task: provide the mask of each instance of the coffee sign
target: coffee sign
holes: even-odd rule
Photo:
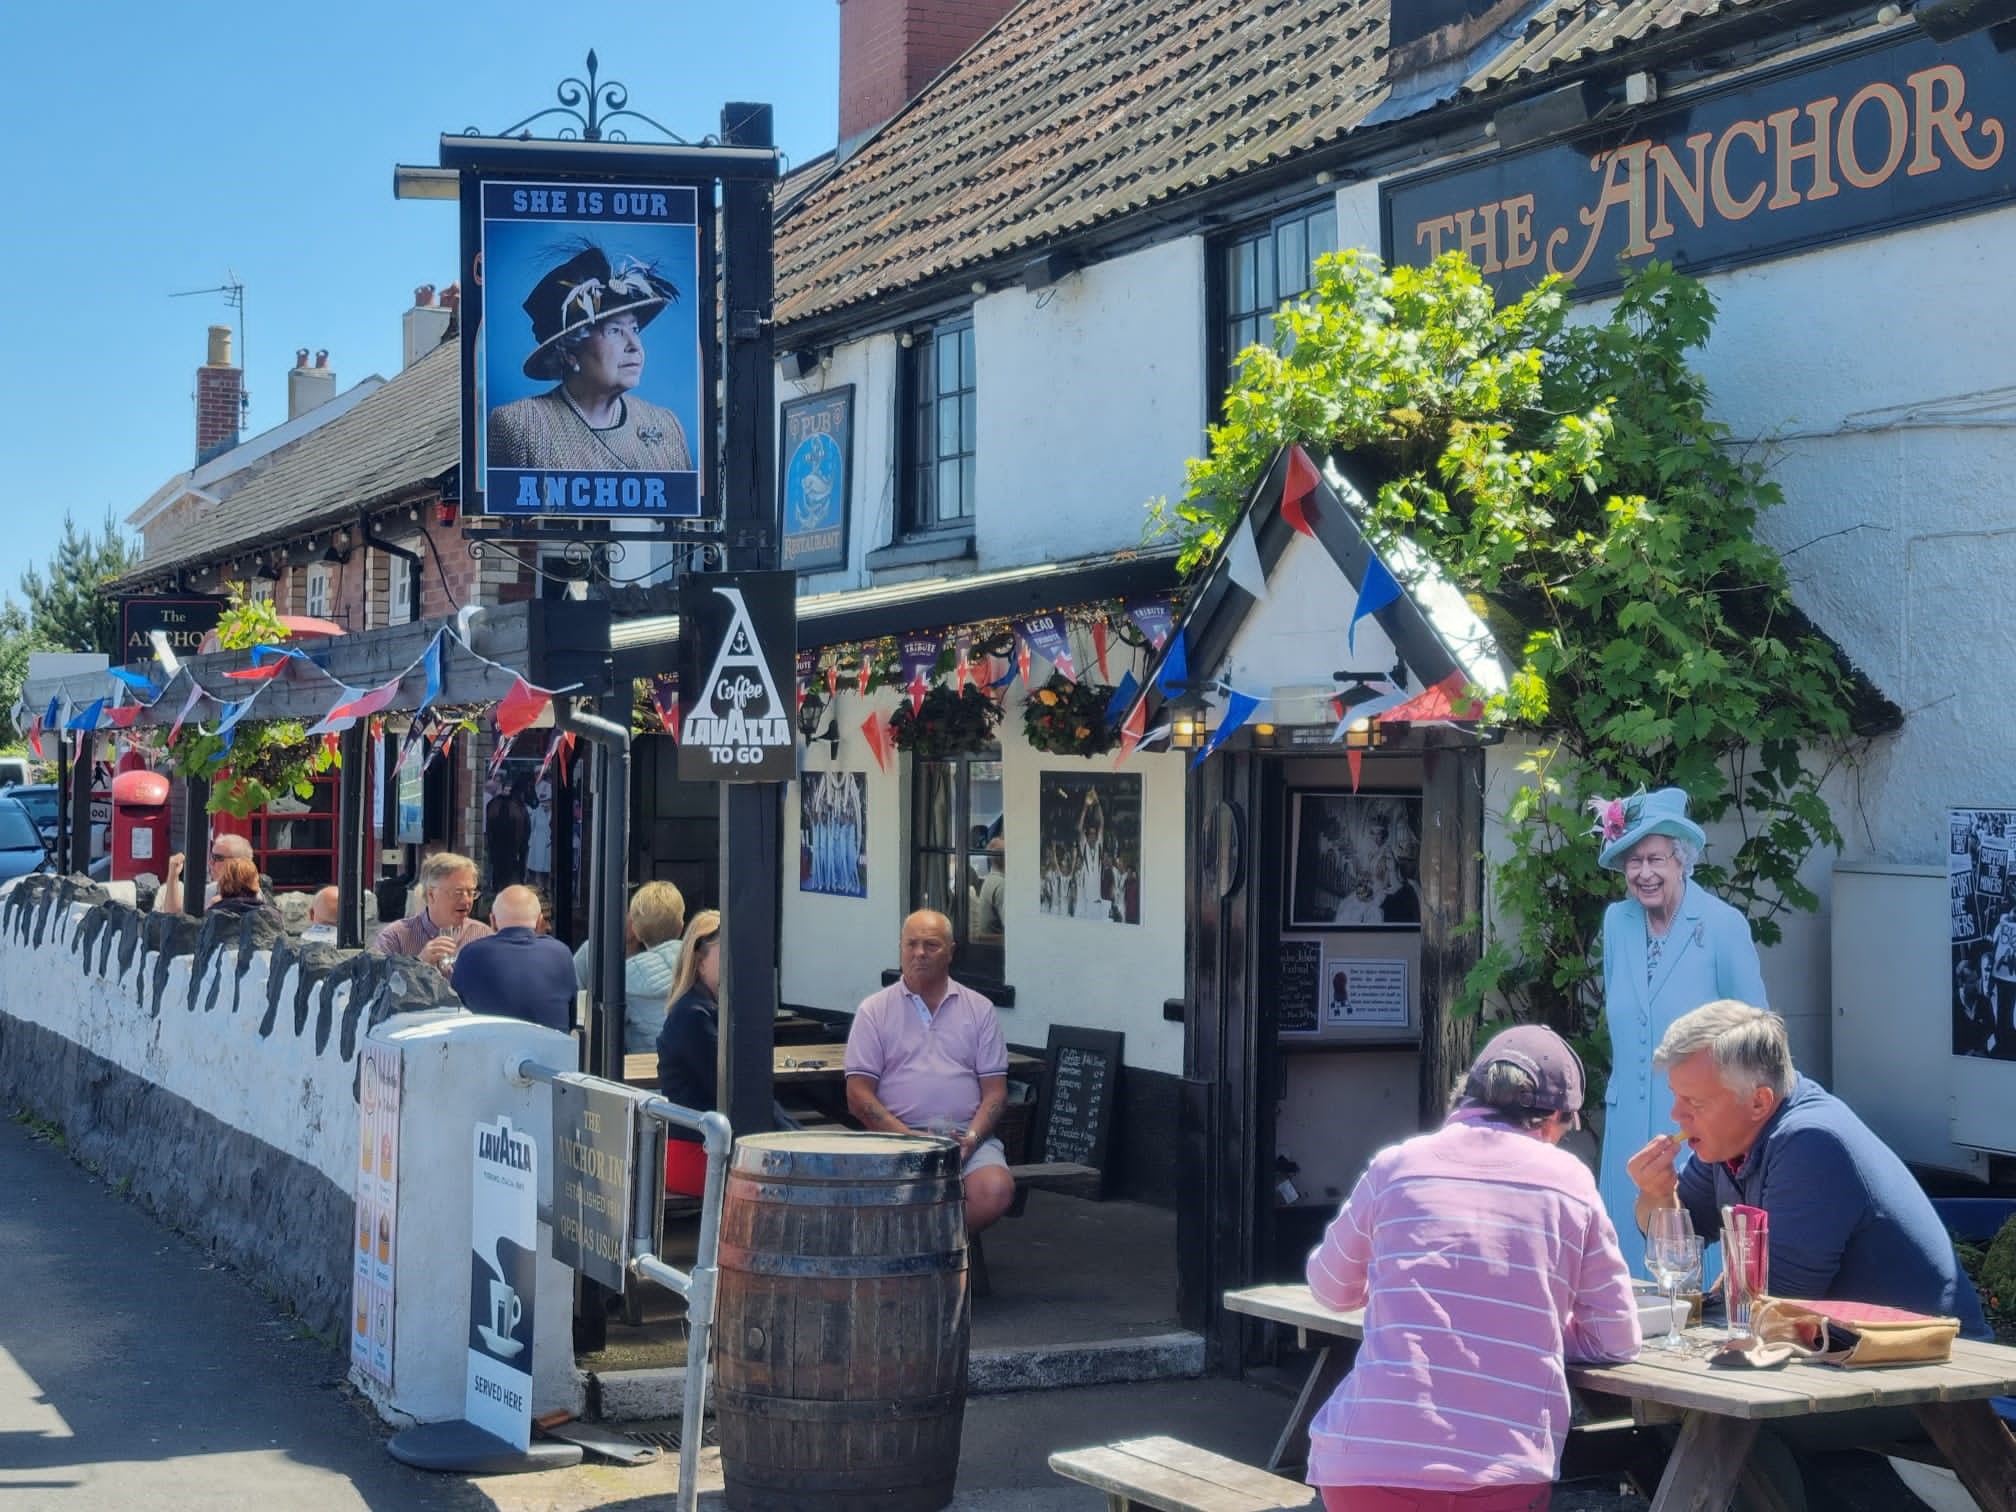
[[[464,1417],[522,1452],[530,1442],[535,1276],[537,1250],[537,1146],[531,1136],[501,1117],[495,1124],[475,1124],[468,1333]]]
[[[784,691],[794,687],[796,572],[693,575],[687,579],[680,599],[681,691],[678,774],[681,781],[788,781],[796,776],[797,756],[794,701]]]
[[[2016,56],[1999,51],[1987,31],[1943,45],[1909,28],[1879,42],[1752,76],[1635,116],[1626,125],[1527,150],[1501,153],[1391,184],[1382,189],[1383,232],[1387,262],[1423,266],[1451,250],[1467,254],[1504,298],[1524,293],[1549,274],[1563,275],[1583,297],[1620,288],[1631,261],[1657,257],[1689,271],[1754,262],[1999,205],[2016,198],[2016,155],[2009,152],[2008,124],[2016,115]]]

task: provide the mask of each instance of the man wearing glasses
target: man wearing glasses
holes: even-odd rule
[[[389,924],[380,931],[371,947],[376,953],[413,957],[451,977],[459,946],[493,934],[491,927],[468,916],[478,894],[477,867],[468,857],[444,852],[428,858],[420,869],[423,909],[411,917]]]
[[[204,901],[207,909],[218,898],[217,873],[223,862],[233,859],[253,859],[253,853],[249,841],[241,835],[221,834],[213,837],[210,848]],[[155,910],[167,914],[177,914],[183,912],[184,896],[183,875],[186,861],[182,852],[175,852],[168,857],[165,876]]]

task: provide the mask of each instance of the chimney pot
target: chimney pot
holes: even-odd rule
[[[309,355],[309,350],[305,348],[298,348],[296,354],[296,368],[303,368],[307,366]]]
[[[208,328],[208,346],[207,365],[214,367],[232,367],[232,328],[227,325],[213,325]]]
[[[435,294],[435,286],[427,283],[416,287],[414,294],[414,303],[416,307],[423,308],[431,306],[434,302]]]
[[[316,369],[326,369],[328,365],[329,354],[326,348],[316,350],[314,365]]]
[[[459,310],[460,290],[459,282],[452,283],[440,292],[439,302],[442,307],[452,310]]]

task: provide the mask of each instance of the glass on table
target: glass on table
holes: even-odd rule
[[[1645,1251],[1648,1268],[1669,1306],[1669,1331],[1654,1347],[1675,1352],[1685,1347],[1681,1332],[1678,1297],[1682,1288],[1697,1288],[1700,1284],[1702,1241],[1693,1231],[1691,1219],[1683,1208],[1657,1209],[1649,1217]]]

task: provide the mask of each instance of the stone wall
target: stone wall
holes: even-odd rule
[[[270,917],[144,915],[78,879],[29,876],[7,888],[0,904],[0,1109],[22,1109],[62,1126],[71,1150],[154,1211],[278,1294],[318,1331],[334,1333],[343,1323],[350,1292],[357,1050],[368,1028],[395,1013],[460,1008],[441,978],[406,961],[296,942]]]

